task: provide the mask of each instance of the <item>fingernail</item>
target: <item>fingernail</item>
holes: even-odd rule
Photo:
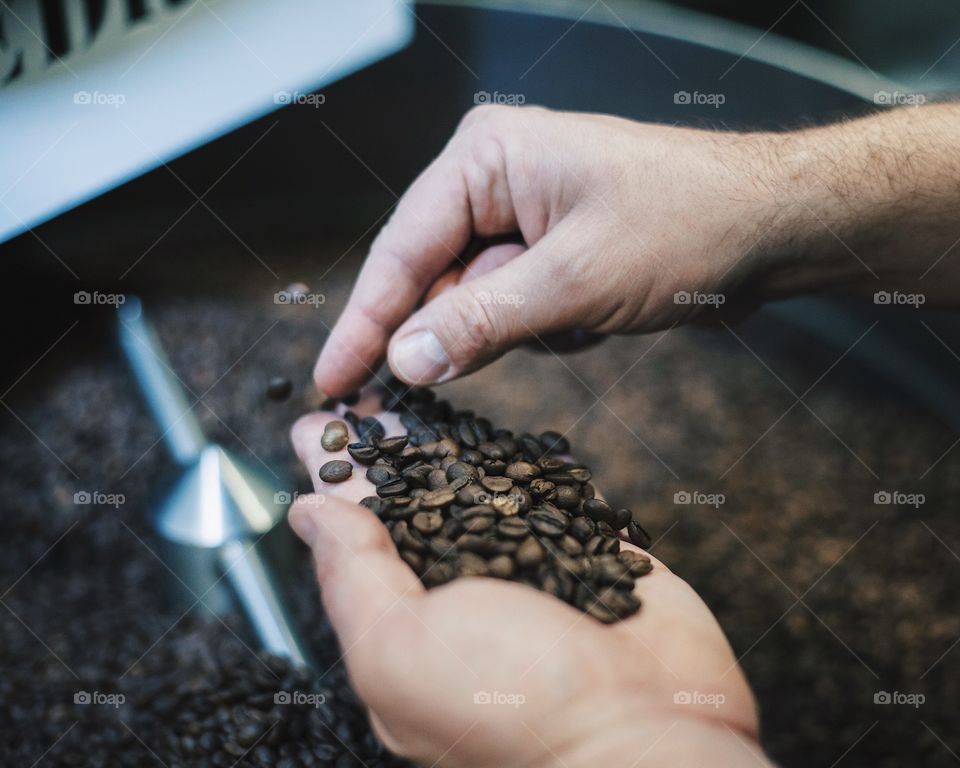
[[[317,533],[316,523],[314,521],[310,512],[302,509],[298,509],[291,512],[289,519],[290,526],[299,538],[305,542],[308,546],[312,545]]]
[[[414,333],[398,341],[394,346],[391,358],[391,364],[395,371],[403,378],[416,383],[433,383],[441,380],[448,372],[450,368],[449,358],[434,333],[428,330],[422,330]]]

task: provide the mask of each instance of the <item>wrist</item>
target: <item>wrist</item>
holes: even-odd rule
[[[726,724],[721,720],[693,717],[669,717],[647,713],[626,723],[620,722],[589,737],[568,745],[562,752],[545,754],[536,768],[554,768],[558,763],[570,768],[593,768],[600,765],[610,768],[685,768],[710,764],[718,768],[740,768],[744,765],[772,766],[756,739]]]

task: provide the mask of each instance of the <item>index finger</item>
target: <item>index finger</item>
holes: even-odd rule
[[[346,306],[326,342],[314,370],[315,383],[327,396],[342,397],[365,383],[383,360],[392,333],[408,318],[431,285],[465,249],[474,231],[484,235],[509,233],[517,228],[509,197],[501,192],[506,181],[499,177],[500,163],[494,146],[489,152],[480,149],[487,144],[460,129],[444,150],[416,180],[399,201],[394,214],[376,237]],[[471,188],[483,190],[484,200],[471,200]]]

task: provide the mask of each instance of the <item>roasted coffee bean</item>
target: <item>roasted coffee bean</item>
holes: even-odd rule
[[[620,561],[628,567],[630,575],[636,577],[642,576],[653,570],[653,566],[649,557],[629,550],[623,550],[616,556]]]
[[[404,550],[400,552],[400,556],[407,564],[413,570],[419,575],[423,569],[423,557],[419,554],[411,550]]]
[[[479,479],[479,473],[476,467],[461,461],[454,461],[446,470],[446,475],[449,481],[453,481],[461,478],[465,478],[470,482],[475,481]]]
[[[425,585],[429,587],[434,587],[439,586],[453,580],[457,575],[455,567],[452,563],[445,560],[440,560],[427,567],[422,575],[422,579]]]
[[[291,380],[285,377],[277,376],[270,379],[266,391],[267,397],[272,400],[277,401],[283,401],[289,398],[292,392],[292,384]]]
[[[448,482],[445,471],[440,469],[434,469],[428,474],[427,481],[427,487],[431,490],[435,490],[445,488]]]
[[[459,554],[458,561],[458,569],[460,577],[480,577],[485,576],[489,573],[489,568],[486,560],[480,556],[467,552]]]
[[[377,494],[383,498],[398,497],[407,493],[409,489],[405,480],[401,477],[395,477],[381,484],[376,487]]]
[[[546,501],[554,502],[558,493],[557,486],[551,482],[541,478],[536,478],[530,482],[529,489],[530,493],[539,499]]]
[[[590,518],[583,516],[579,516],[572,520],[570,526],[570,534],[580,542],[585,543],[596,534],[596,524]]]
[[[553,502],[559,507],[563,509],[572,509],[578,506],[581,500],[578,489],[570,485],[553,486],[555,489]]]
[[[583,546],[581,542],[569,534],[563,534],[560,538],[558,543],[563,551],[570,555],[581,555],[583,552]],[[581,520],[585,518],[577,518]]]
[[[628,578],[632,586],[632,579],[629,574],[629,567],[618,559],[616,555],[609,554],[605,554],[595,558],[592,562],[593,573],[598,583],[605,584],[615,584],[624,583]]]
[[[506,555],[499,555],[489,560],[487,564],[489,575],[504,579],[509,579],[515,573],[515,566],[513,558]]]
[[[481,465],[487,475],[494,476],[502,476],[507,465],[503,460],[485,459]]]
[[[652,542],[650,536],[640,523],[635,520],[632,520],[627,526],[627,532],[630,540],[633,544],[642,549],[648,549]]]
[[[547,508],[539,508],[530,512],[527,518],[535,531],[540,534],[545,536],[554,537],[562,535],[567,529],[569,522],[569,518],[559,510]]]
[[[521,539],[526,537],[529,532],[529,527],[527,521],[516,516],[502,518],[497,524],[497,532],[499,536],[511,539]]]
[[[570,449],[569,443],[565,437],[558,432],[548,431],[541,434],[539,440],[543,448],[546,453],[567,454]]]
[[[331,452],[339,451],[346,447],[349,441],[349,437],[347,425],[343,421],[335,420],[326,424],[321,439],[321,445],[326,451]]]
[[[347,446],[348,452],[353,459],[361,464],[368,465],[372,464],[379,456],[379,451],[376,447],[362,443],[352,443]]]
[[[509,464],[505,467],[504,475],[511,480],[519,482],[528,482],[540,475],[540,470],[536,465],[522,461]]]
[[[367,479],[376,486],[382,485],[399,477],[400,473],[395,469],[389,465],[375,464],[367,469],[366,474]]]
[[[616,510],[610,523],[611,527],[616,531],[623,530],[630,521],[632,517],[630,510],[621,508],[621,509]]]
[[[448,506],[453,503],[456,497],[456,493],[448,488],[442,488],[428,492],[419,498],[422,509],[436,509]]]
[[[481,486],[492,493],[499,494],[504,494],[510,491],[513,487],[513,481],[508,478],[504,477],[485,476],[480,481]]]
[[[431,534],[440,530],[443,525],[443,516],[437,512],[422,511],[415,514],[411,521],[411,525],[419,532],[425,534]]]
[[[406,436],[397,436],[380,439],[375,444],[382,454],[392,455],[402,452],[407,446],[410,439]]]
[[[434,455],[438,458],[443,458],[447,456],[459,456],[461,449],[457,442],[449,438],[445,438],[438,443],[434,451]]]
[[[362,441],[374,444],[385,437],[386,432],[382,424],[374,416],[369,416],[360,420],[356,428],[358,435]]]
[[[324,463],[320,468],[319,473],[320,480],[330,483],[336,483],[343,482],[349,479],[353,472],[353,466],[348,462],[340,460],[335,460]]]
[[[583,502],[582,509],[585,515],[589,517],[598,523],[602,522],[608,525],[613,521],[615,514],[609,505],[604,501],[600,499],[588,499]]]
[[[536,538],[531,536],[522,542],[518,548],[515,557],[517,564],[523,567],[527,567],[539,564],[543,560],[545,553],[543,548]]]

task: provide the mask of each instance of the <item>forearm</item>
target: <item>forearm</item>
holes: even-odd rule
[[[773,202],[767,217],[758,226],[759,247],[765,251],[761,280],[765,294],[772,297],[812,290],[840,290],[869,294],[881,289],[923,293],[929,303],[957,303],[960,298],[960,245],[953,249],[960,237],[960,104],[943,104],[917,109],[903,109],[855,121],[780,135],[766,135],[767,175],[759,181]]]

